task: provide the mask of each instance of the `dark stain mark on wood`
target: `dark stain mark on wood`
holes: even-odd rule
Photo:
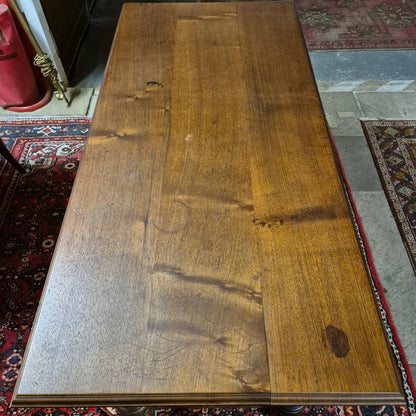
[[[229,344],[229,339],[226,338],[228,337],[222,336],[224,337],[217,338],[216,341],[217,344],[225,347]]]
[[[272,228],[277,227],[283,225],[297,224],[297,223],[317,221],[334,219],[335,218],[339,218],[339,216],[335,209],[316,206],[318,207],[310,207],[301,209],[291,214],[284,214],[277,216],[270,216],[260,219],[256,217],[253,221],[254,224],[263,227]]]
[[[329,324],[325,329],[327,341],[331,350],[338,358],[342,358],[346,356],[350,350],[349,340],[345,332]]]
[[[225,13],[221,15],[210,15],[190,16],[185,16],[177,20],[180,22],[184,22],[184,23],[196,21],[213,20],[218,20],[230,18],[235,18],[237,15],[234,13]]]
[[[269,228],[276,227],[282,225],[283,225],[283,220],[279,219],[278,217],[272,216],[264,219],[265,220],[255,218],[252,222],[256,225]]]
[[[161,88],[165,87],[164,86],[162,83],[155,81],[148,81],[146,84],[146,86],[157,86]]]
[[[105,136],[107,138],[116,139],[131,140],[138,139],[142,139],[142,137],[126,133],[121,132],[119,133],[110,133]]]
[[[310,221],[325,220],[337,218],[339,217],[339,214],[331,207],[316,206],[314,207],[308,207],[301,209],[289,216],[288,216],[287,220],[293,223],[296,223]]]

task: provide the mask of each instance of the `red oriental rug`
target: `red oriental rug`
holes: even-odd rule
[[[362,125],[376,166],[388,201],[406,247],[413,266],[416,272],[416,121],[363,121]]]
[[[0,121],[0,136],[15,158],[29,170],[22,176],[0,157],[0,331],[0,415],[55,416],[111,416],[116,414],[115,408],[10,408],[9,405],[40,296],[84,145],[90,121],[88,118],[55,119],[8,121]],[[351,199],[351,210],[356,222],[356,227],[372,279],[373,289],[407,400],[407,406],[308,406],[303,416],[415,416],[415,391],[411,380],[410,371],[391,319],[385,299],[373,265],[371,255],[361,230],[360,224]],[[252,408],[214,408],[192,409],[158,410],[159,416],[261,416],[262,410]],[[350,190],[345,183],[346,194]]]
[[[416,0],[411,0],[294,0],[308,50],[346,49],[416,49]]]

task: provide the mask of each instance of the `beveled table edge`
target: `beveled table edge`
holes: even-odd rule
[[[74,396],[50,395],[46,396],[26,395],[14,395],[12,402],[12,407],[100,407],[135,406],[168,408],[181,407],[193,407],[197,406],[208,407],[239,407],[244,406],[255,407],[297,405],[301,404],[308,405],[406,405],[406,400],[398,393],[362,393],[352,392],[350,393],[310,394],[291,393],[271,394],[266,393],[256,394],[181,394],[173,399],[171,395],[132,395],[128,394],[106,395],[78,395]]]

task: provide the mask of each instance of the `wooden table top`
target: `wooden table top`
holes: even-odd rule
[[[292,3],[249,3],[125,4],[121,16],[89,138],[69,204],[13,401],[13,406],[134,405],[171,407],[193,405],[388,404],[404,403],[342,187],[314,81]]]

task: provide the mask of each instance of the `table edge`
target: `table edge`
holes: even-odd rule
[[[276,394],[263,393],[257,394],[253,393],[243,394],[180,394],[175,397],[171,395],[132,395],[128,394],[122,395],[94,395],[74,396],[50,395],[46,396],[26,395],[15,394],[12,401],[12,407],[60,407],[65,405],[66,407],[113,406],[175,407],[203,406],[201,407],[214,406],[239,407],[244,406],[257,407],[302,404],[307,405],[406,405],[406,400],[398,393],[391,392],[373,393],[340,393],[320,394],[280,393]]]

